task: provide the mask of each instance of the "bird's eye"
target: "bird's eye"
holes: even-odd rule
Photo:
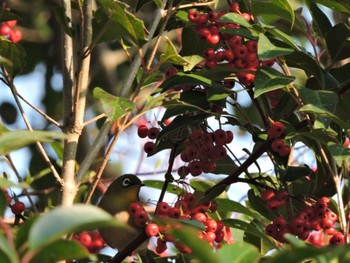
[[[123,180],[122,184],[125,188],[126,187],[130,184],[130,180],[131,179],[127,178]]]

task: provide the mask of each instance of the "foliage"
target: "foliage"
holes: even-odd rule
[[[9,90],[11,97],[0,105],[0,152],[3,170],[0,184],[0,262],[102,262],[122,262],[133,250],[144,256],[137,248],[150,236],[155,236],[156,244],[150,243],[152,258],[157,262],[190,262],[194,259],[204,262],[319,262],[348,261],[350,142],[350,33],[349,24],[350,6],[346,1],[327,0],[283,1],[150,1],[122,1],[106,0],[65,1],[57,6],[49,1],[39,1],[28,11],[28,1],[9,1],[0,8],[0,59],[2,90]],[[136,173],[152,193],[151,201],[141,200],[147,209],[139,208],[146,215],[144,223],[134,212],[134,223],[142,229],[139,237],[115,255],[104,255],[103,245],[91,230],[104,229],[121,230],[128,227],[124,221],[96,206],[110,180],[120,176],[117,166],[128,173]],[[42,102],[44,110],[20,94],[17,81],[40,65],[46,68]],[[24,176],[14,152],[23,148],[28,149],[25,158],[30,161]],[[243,201],[232,198],[232,191],[240,183],[248,188]],[[17,19],[11,27],[22,31],[22,40],[17,43],[6,26]],[[33,109],[45,125],[38,129],[34,124],[35,119],[26,116]],[[135,160],[140,148],[143,153],[134,170],[124,157]],[[58,72],[63,84],[59,87],[52,81]],[[172,212],[158,211],[167,202]],[[116,206],[128,198],[126,194],[114,202]],[[146,230],[151,221],[161,228]],[[20,117],[25,122],[25,130],[19,122]],[[172,242],[175,249],[166,247]]]

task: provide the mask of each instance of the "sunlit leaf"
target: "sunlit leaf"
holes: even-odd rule
[[[271,43],[271,42],[263,33],[259,34],[258,47],[258,55],[259,59],[264,60],[266,60],[274,58],[278,56],[286,55],[291,53],[295,50],[289,48],[279,47],[278,47]]]
[[[260,257],[261,257],[259,252],[256,247],[250,244],[243,242],[238,242],[234,244],[224,245],[217,253],[220,258],[220,261],[217,261],[222,263],[226,262],[235,263],[256,263],[258,262]]]
[[[282,88],[294,81],[295,77],[293,76],[286,76],[278,71],[272,68],[268,67],[260,67],[257,71],[255,75],[254,83],[255,85],[255,89],[254,96],[257,97],[267,92],[281,88]]]
[[[240,14],[229,12],[231,13],[227,13],[219,18],[218,20],[219,22],[232,23],[246,27],[251,27],[251,24],[246,21]]]
[[[342,166],[342,163],[345,162],[349,163],[350,159],[350,148],[347,148],[341,145],[331,142],[327,144],[329,145],[328,146],[329,150],[336,162],[338,166]]]
[[[160,57],[160,61],[161,63],[165,63],[165,62],[177,65],[188,65],[189,63],[188,61],[179,55],[175,47],[169,38],[166,38],[167,46],[166,50],[165,51]]]
[[[135,107],[133,103],[128,99],[123,97],[118,97],[111,94],[98,87],[96,87],[93,92],[94,98],[100,100],[101,103],[105,112],[110,119],[115,122],[116,121],[121,117],[123,116],[128,112],[133,111]]]
[[[343,13],[350,14],[350,5],[347,1],[329,0],[310,0],[310,1],[327,7],[334,11]]]
[[[84,230],[94,229],[97,227],[116,226],[120,225],[112,216],[103,210],[95,206],[89,205],[78,204],[70,207],[58,207],[43,215],[34,222],[30,230],[28,240],[30,249],[35,249],[46,246],[60,239],[63,235]]]
[[[16,131],[12,131],[4,133],[0,137],[0,155],[5,155],[13,151],[27,146],[36,142],[51,142],[55,139],[64,139],[66,136],[62,133],[60,133],[41,131],[17,130]]]
[[[233,200],[227,199],[216,199],[216,200],[218,204],[218,211],[223,211],[228,212],[226,211],[233,212],[234,212],[247,215],[251,217],[254,217],[254,213],[252,213],[252,211],[244,206],[240,203]]]

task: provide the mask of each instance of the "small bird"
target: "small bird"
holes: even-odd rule
[[[128,209],[131,203],[139,201],[139,193],[140,189],[143,185],[140,179],[136,175],[130,174],[126,174],[119,177],[111,183],[98,204],[98,206],[115,217],[118,222],[125,223],[125,227],[121,228],[103,228],[99,230],[100,233],[107,245],[120,251],[129,245],[144,229],[144,228],[137,226],[128,213]]]

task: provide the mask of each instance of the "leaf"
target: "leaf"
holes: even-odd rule
[[[224,245],[217,253],[220,259],[221,260],[217,262],[225,263],[229,262],[232,263],[255,263],[259,261],[260,257],[261,257],[259,252],[256,247],[250,244],[243,242],[238,242],[234,244]]]
[[[9,241],[4,237],[2,233],[0,235],[0,262],[3,263],[19,263],[20,261],[15,250],[9,245]]]
[[[350,159],[350,148],[345,147],[341,145],[331,142],[329,144],[328,142],[328,147],[331,154],[335,160],[338,166],[341,167],[343,163],[344,162],[345,162],[349,163]]]
[[[163,91],[170,89],[171,89],[184,85],[199,85],[212,86],[213,84],[212,80],[208,78],[195,74],[191,73],[189,74],[181,72],[180,72],[175,75],[164,81],[161,87]]]
[[[143,183],[146,187],[149,187],[161,190],[163,188],[164,182],[165,181],[153,180],[144,180]],[[178,189],[177,185],[171,184],[170,183],[167,189],[167,193],[178,194]]]
[[[199,262],[216,263],[220,262],[217,255],[214,252],[212,248],[207,241],[199,238],[198,233],[199,232],[197,228],[182,224],[181,225],[175,224],[171,229],[171,234],[176,238],[183,244],[189,247],[192,251],[191,255],[199,260]]]
[[[288,166],[286,170],[284,172],[283,170],[283,175],[281,176],[281,180],[284,182],[291,182],[303,177],[305,177],[311,174],[312,172],[312,170],[307,166]]]
[[[268,219],[272,221],[275,217],[274,213],[266,207],[266,203],[262,201],[262,200],[260,197],[256,196],[253,189],[249,189],[247,194],[248,196],[249,203],[253,209],[260,213],[263,216]]]
[[[108,117],[114,122],[116,121],[127,113],[132,111],[135,109],[135,105],[128,99],[123,97],[118,97],[111,94],[98,87],[97,87],[93,90],[93,94],[94,98],[100,100],[102,104],[104,110]]]
[[[58,240],[41,249],[34,257],[30,262],[33,263],[46,263],[57,262],[63,260],[68,260],[88,258],[90,254],[89,253],[86,248],[76,241],[66,240]],[[95,261],[94,257],[90,256],[90,260]]]
[[[160,63],[165,63],[165,62],[177,65],[180,65],[185,66],[189,64],[189,62],[179,55],[175,47],[169,38],[166,37],[167,47],[165,51],[160,57]]]
[[[227,13],[219,18],[217,22],[232,23],[245,27],[250,28],[252,25],[245,20],[240,14],[229,12],[231,13]]]
[[[258,41],[258,37],[256,33],[255,34],[248,29],[246,28],[235,28],[231,29],[221,29],[220,31],[224,33],[226,33],[233,36],[237,35],[246,38],[251,39],[257,41]]]
[[[276,37],[280,39],[286,44],[287,44],[292,48],[300,51],[300,48],[296,42],[294,38],[287,34],[277,28],[273,27],[269,27],[265,26],[264,29],[265,29],[270,33]]]
[[[255,90],[254,94],[255,98],[267,92],[278,89],[282,88],[289,84],[295,80],[295,76],[286,76],[278,71],[272,68],[268,67],[260,67],[255,74],[254,85],[255,83]]]
[[[21,17],[1,7],[0,8],[0,22],[3,22],[13,20],[21,20]]]
[[[298,92],[305,103],[311,104],[316,106],[320,108],[323,108],[332,113],[334,113],[338,102],[338,96],[335,92],[331,91],[323,90],[314,90],[306,88],[303,88],[297,87]]]
[[[309,9],[313,19],[314,27],[316,27],[317,30],[319,35],[324,39],[325,39],[327,33],[332,27],[332,25],[328,18],[317,5],[318,4],[312,3],[309,4]]]
[[[306,112],[315,114],[317,116],[321,117],[325,117],[325,118],[333,121],[338,124],[338,125],[344,129],[348,129],[349,125],[345,122],[339,118],[335,115],[331,113],[325,109],[311,104],[306,104],[297,111],[302,112]]]
[[[66,137],[65,134],[61,133],[42,131],[15,130],[17,131],[12,131],[4,133],[0,137],[0,155],[5,155],[13,151],[27,146],[36,142],[50,142],[54,139],[63,139]]]
[[[203,61],[203,57],[198,55],[192,55],[190,56],[183,56],[183,57],[187,62],[187,64],[183,65],[183,68],[185,72],[188,71],[192,70],[192,69],[202,61]]]
[[[281,56],[289,54],[293,52],[295,50],[288,48],[274,46],[271,42],[264,34],[260,33],[259,35],[258,46],[258,55],[259,59],[264,60],[266,60],[274,58],[278,56]]]
[[[346,59],[350,57],[350,31],[349,27],[345,24],[341,23],[334,26],[334,27],[330,29],[326,36],[326,41],[328,50],[333,60],[334,61],[338,61],[344,59]]]
[[[239,229],[254,235],[260,238],[264,239],[268,239],[268,238],[264,232],[260,231],[258,227],[256,225],[252,225],[246,222],[239,219],[224,219],[222,220],[225,226],[229,226],[233,228]]]
[[[25,51],[21,46],[3,38],[0,38],[0,64],[5,67],[11,77],[13,78],[22,71],[22,70],[25,66],[26,62],[25,59],[26,55]]]
[[[329,0],[311,0],[311,2],[317,3],[325,6],[329,8],[334,11],[343,13],[350,14],[350,5],[347,1]]]
[[[118,226],[121,224],[112,218],[112,216],[103,210],[95,206],[89,205],[77,204],[70,207],[58,207],[51,210],[51,211],[37,219],[33,224],[29,232],[28,243],[30,249],[37,249],[48,245],[60,239],[63,235],[83,230],[94,229],[97,227],[114,226]]]
[[[209,47],[209,44],[198,36],[197,32],[192,28],[194,27],[184,27],[182,30],[182,38],[181,36],[182,46],[181,53],[183,56],[202,55],[205,49]]]
[[[262,16],[263,20],[267,21],[268,23],[270,19],[277,20],[274,17],[287,20],[291,22],[291,27],[292,29],[295,19],[295,17],[294,12],[291,6],[287,0],[279,0],[277,1],[253,1],[252,4],[252,12],[254,16]]]
[[[4,191],[2,190],[0,190],[0,218],[3,217],[4,214],[6,209],[7,209],[7,199]]]
[[[140,47],[146,42],[145,29],[143,21],[137,18],[126,10],[129,7],[125,3],[112,1],[113,0],[97,0],[103,7],[106,14],[108,15],[109,19],[113,21],[113,25],[117,30],[120,37],[125,38],[125,36],[129,37],[132,42],[139,47]]]
[[[227,199],[222,199],[218,198],[216,200],[218,204],[218,211],[229,212],[234,212],[243,214],[254,218],[255,216],[253,212],[244,206],[240,203],[233,200]]]

